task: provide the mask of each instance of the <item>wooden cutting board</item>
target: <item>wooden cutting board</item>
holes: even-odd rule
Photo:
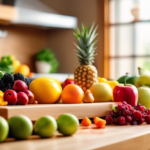
[[[3,118],[8,119],[13,116],[18,115],[24,115],[28,117],[33,121],[35,121],[40,117],[46,115],[50,115],[57,119],[59,115],[65,113],[69,113],[73,114],[79,119],[83,119],[85,116],[91,118],[98,116],[96,117],[101,117],[106,116],[109,111],[112,110],[112,105],[116,105],[119,103],[111,102],[104,102],[100,103],[91,103],[73,104],[46,104],[30,105],[20,106],[16,105],[12,106],[0,106],[0,116],[5,117]]]

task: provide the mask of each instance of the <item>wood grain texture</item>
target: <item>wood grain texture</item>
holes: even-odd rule
[[[126,149],[135,150],[148,150],[150,147],[149,139],[150,135],[150,125],[125,126],[106,126],[106,127],[102,129],[94,127],[96,126],[94,125],[89,126],[91,127],[86,127],[80,126],[79,131],[78,129],[77,133],[72,136],[67,136],[65,137],[58,133],[53,137],[51,138],[45,139],[41,139],[37,136],[31,136],[29,139],[20,141],[14,141],[14,139],[7,139],[6,142],[0,144],[0,149],[5,150],[9,150],[11,147],[11,150],[21,149],[22,150],[39,150],[43,149],[60,150],[86,150],[90,149],[109,150],[128,150]]]
[[[0,4],[0,23],[3,24],[8,24],[14,20],[17,16],[17,12],[15,8],[16,7],[11,6],[3,5]]]
[[[54,117],[54,118],[58,118],[59,115],[65,113],[70,113],[75,115],[79,119],[83,119],[85,116],[91,118],[97,116],[101,117],[106,115],[112,108],[112,104],[113,105],[118,103],[110,102],[107,102],[103,103],[94,103],[84,104],[86,103],[78,104],[41,104],[35,105],[17,106],[0,106],[0,116],[2,116],[6,119],[8,119],[13,116],[18,115],[24,115],[28,117],[33,121],[34,121],[41,117],[42,116],[46,115],[50,115]]]

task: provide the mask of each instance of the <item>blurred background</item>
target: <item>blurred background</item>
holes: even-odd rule
[[[16,65],[25,65],[22,69],[26,70],[30,69],[30,76],[33,73],[47,73],[46,71],[52,69],[49,73],[73,74],[75,69],[79,66],[78,61],[74,52],[75,48],[74,44],[76,40],[73,34],[75,28],[77,27],[81,28],[81,22],[87,27],[95,21],[95,25],[99,25],[98,32],[97,55],[94,64],[98,70],[98,76],[110,79],[116,79],[127,72],[133,75],[138,75],[137,67],[141,67],[146,69],[150,69],[150,8],[150,0],[60,0],[0,0],[0,59],[5,56],[11,55],[11,59],[16,60]],[[48,63],[39,63],[43,60]]]

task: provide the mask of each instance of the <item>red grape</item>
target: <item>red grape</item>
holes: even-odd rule
[[[132,121],[132,117],[130,116],[126,116],[126,122],[131,123]]]
[[[150,124],[150,115],[146,115],[148,116],[145,116],[145,120],[147,124]]]
[[[137,111],[133,112],[133,117],[136,119],[141,119],[142,117],[142,113],[140,111]]]
[[[105,119],[107,123],[111,124],[112,122],[113,124],[113,120],[112,116],[108,115],[107,115]]]
[[[137,105],[133,107],[129,104],[126,103],[126,102],[122,102],[124,103],[121,103],[114,107],[112,107],[116,109],[110,111],[106,117],[105,119],[107,123],[112,123],[122,125],[127,125],[131,124],[133,125],[142,124],[143,122],[147,122],[147,124],[150,124],[150,109],[146,109],[145,107],[140,104]]]
[[[125,118],[121,116],[120,117],[119,116],[117,120],[118,124],[123,125],[125,124]]]

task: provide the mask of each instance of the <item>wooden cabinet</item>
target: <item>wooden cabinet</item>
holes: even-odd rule
[[[1,5],[0,3],[0,24],[10,24],[17,16],[17,12],[15,8],[11,6]]]

